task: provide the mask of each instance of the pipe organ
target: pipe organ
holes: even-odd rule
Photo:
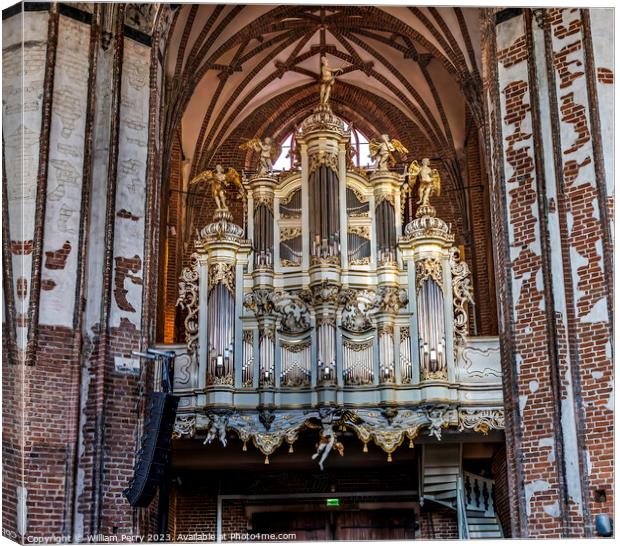
[[[480,343],[468,336],[467,306],[472,300],[469,270],[456,249],[451,228],[438,217],[428,198],[440,180],[426,159],[421,167],[414,161],[405,175],[382,167],[366,172],[347,167],[347,152],[351,136],[345,123],[323,104],[296,129],[295,140],[300,159],[298,170],[276,174],[263,168],[242,185],[247,216],[238,226],[225,206],[217,209],[212,223],[203,228],[195,242],[196,253],[181,279],[180,303],[187,311],[186,328],[191,376],[182,389],[181,411],[190,412],[205,408],[233,408],[237,411],[259,412],[264,435],[272,429],[262,421],[265,412],[275,415],[287,408],[356,407],[421,407],[410,415],[432,420],[433,403],[447,404],[446,423],[457,424],[458,413],[449,413],[460,404],[501,405],[501,382],[490,379],[487,370],[499,368],[497,340]],[[414,204],[412,181],[417,175],[421,198]],[[481,373],[472,362],[487,358]]]

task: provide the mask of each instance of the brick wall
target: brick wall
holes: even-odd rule
[[[449,539],[453,540],[458,539],[458,532],[456,511],[442,508],[435,511],[427,511],[427,509],[421,512],[419,521],[420,527],[420,538],[428,540],[441,539]]]
[[[509,489],[514,500],[512,514],[513,536],[555,537],[593,535],[593,517],[597,512],[614,513],[608,500],[594,504],[594,489],[610,487],[612,400],[610,333],[611,317],[609,226],[605,213],[608,202],[605,175],[599,171],[605,160],[594,104],[596,81],[588,35],[588,10],[562,9],[538,11],[518,10],[491,22],[485,54],[485,88],[488,92],[487,113],[490,125],[487,148],[492,153],[493,201],[492,207],[501,316],[500,323],[504,368]]]

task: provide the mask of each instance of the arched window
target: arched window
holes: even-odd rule
[[[372,163],[369,154],[369,142],[367,137],[354,127],[351,132],[351,143],[356,153],[354,157],[354,162],[357,167],[367,167]],[[290,133],[281,144],[282,150],[280,155],[274,164],[274,170],[279,171],[292,169],[294,159],[293,154],[289,154],[292,146],[294,146],[293,133]]]

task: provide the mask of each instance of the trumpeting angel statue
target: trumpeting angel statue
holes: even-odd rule
[[[430,197],[434,195],[440,196],[441,182],[438,170],[430,167],[430,159],[423,158],[420,166],[416,160],[411,163],[408,169],[410,187],[413,188],[419,180],[418,191],[418,199],[417,204],[421,207],[430,207]]]
[[[240,175],[235,169],[231,167],[225,172],[222,166],[219,163],[214,170],[205,170],[199,174],[190,181],[190,187],[200,184],[205,183],[209,186],[216,204],[218,211],[229,211],[226,198],[226,192],[233,193],[233,189],[242,196],[246,196],[246,191],[241,181]]]
[[[240,146],[240,149],[245,150],[251,150],[260,153],[257,175],[260,176],[266,175],[273,172],[273,165],[281,153],[281,146],[270,137],[265,137],[264,139],[254,138],[247,141]]]
[[[374,139],[369,143],[370,155],[371,159],[377,162],[377,169],[381,171],[388,170],[390,166],[394,166],[397,162],[392,152],[396,152],[402,155],[408,154],[408,149],[403,146],[401,142],[395,139],[391,140],[387,134],[383,134],[379,139]]]

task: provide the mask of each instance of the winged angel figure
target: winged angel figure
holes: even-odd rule
[[[430,197],[434,195],[440,196],[441,182],[438,170],[430,167],[430,160],[424,157],[420,166],[415,159],[410,165],[408,170],[410,187],[413,188],[419,179],[418,196],[417,204],[426,207],[430,206]]]
[[[369,143],[370,155],[371,159],[377,162],[377,170],[384,171],[397,163],[393,153],[394,152],[404,155],[408,153],[408,149],[403,146],[401,142],[395,139],[391,140],[387,134],[382,134],[379,139],[374,139]]]
[[[219,163],[214,170],[205,170],[199,174],[190,181],[190,186],[194,186],[198,184],[205,183],[209,185],[218,210],[221,211],[229,211],[226,199],[226,191],[236,190],[240,195],[245,196],[246,191],[241,181],[240,174],[231,166],[226,173]]]
[[[270,137],[266,137],[262,140],[258,138],[250,139],[240,146],[240,149],[245,150],[251,150],[260,153],[259,160],[259,164],[257,174],[258,176],[265,175],[273,171],[273,164],[277,159],[281,152],[281,146]]]
[[[344,456],[344,446],[337,438],[335,427],[339,425],[343,426],[348,422],[360,423],[360,420],[353,411],[344,409],[320,408],[318,418],[322,424],[318,426],[308,422],[305,424],[310,428],[320,428],[320,437],[317,446],[317,450],[312,457],[313,460],[319,459],[318,463],[321,470],[324,470],[324,464],[333,447],[337,450],[340,456]]]

